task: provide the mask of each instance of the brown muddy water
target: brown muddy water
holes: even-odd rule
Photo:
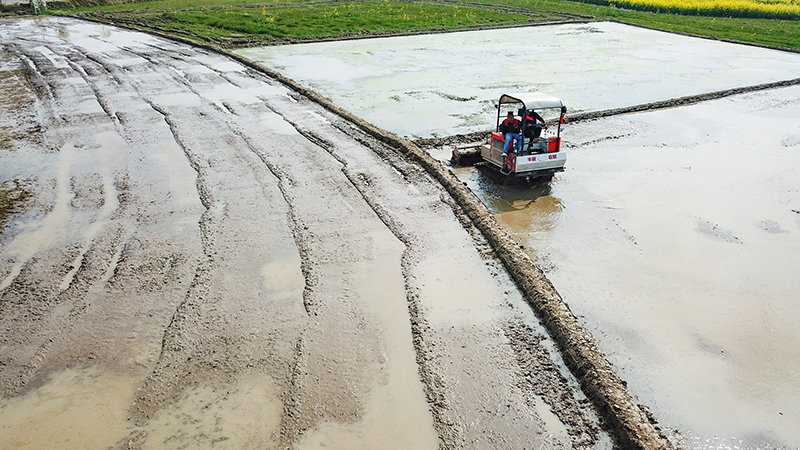
[[[603,119],[564,127],[569,153],[568,168],[548,185],[519,188],[494,185],[474,170],[461,169],[456,172],[529,249],[572,309],[600,343],[633,395],[649,406],[662,423],[677,429],[676,441],[689,448],[797,448],[800,437],[800,343],[797,269],[800,265],[800,179],[800,87],[745,95],[688,107]]]
[[[472,229],[442,187],[424,172],[346,120],[262,74],[218,54],[141,34],[65,18],[0,20],[0,122],[0,181],[25,186],[25,207],[11,215],[0,237],[0,448],[121,449],[248,448],[385,448],[610,449],[611,442],[538,322],[480,234]]]
[[[584,325],[591,331],[636,398],[651,409],[677,446],[696,449],[791,449],[800,447],[800,313],[798,268],[800,260],[800,87],[746,94],[696,105],[565,125],[563,135],[568,156],[567,169],[548,184],[521,188],[497,185],[473,169],[456,169],[457,174],[530,252]],[[797,78],[800,55],[704,40],[611,24],[590,24],[249,49],[239,52],[272,67],[327,96],[343,107],[399,135],[422,136],[453,134],[489,128],[495,113],[490,103],[504,90],[541,90],[563,98],[571,112],[621,107],[737,87]],[[512,44],[533,37],[537,51],[524,54]],[[319,56],[330,62],[331,71],[308,70]],[[451,148],[430,150],[441,161],[449,159]]]

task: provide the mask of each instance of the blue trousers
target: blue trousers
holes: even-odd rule
[[[519,133],[505,133],[505,140],[503,152],[505,154],[507,154],[512,139],[516,140],[515,145],[516,152],[520,150],[522,145],[522,139]]]

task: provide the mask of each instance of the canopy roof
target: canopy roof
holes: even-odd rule
[[[563,104],[560,99],[540,92],[533,92],[531,93],[521,93],[503,94],[500,98],[499,105],[511,103],[523,103],[527,110],[536,109],[561,108]]]

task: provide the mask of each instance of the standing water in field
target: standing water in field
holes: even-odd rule
[[[569,158],[567,169],[548,185],[522,189],[495,185],[472,169],[458,169],[459,175],[531,252],[578,318],[592,333],[635,397],[650,408],[674,441],[693,449],[742,448],[796,448],[800,443],[800,335],[797,331],[800,254],[800,105],[800,87],[737,96],[688,107],[623,116],[567,126],[562,133]],[[593,23],[250,49],[241,52],[308,86],[370,122],[401,135],[426,137],[484,130],[492,126],[496,112],[493,105],[501,92],[541,90],[562,98],[572,113],[635,105],[684,96],[796,78],[800,70],[800,55],[680,36],[609,23]],[[448,148],[435,157],[448,159]]]
[[[570,166],[549,185],[520,188],[497,186],[472,169],[460,169],[457,173],[531,252],[573,311],[597,339],[633,395],[650,408],[663,426],[679,431],[672,438],[689,448],[796,448],[800,441],[800,342],[797,268],[800,264],[800,125],[793,118],[800,116],[800,88],[794,87],[676,108],[565,126]],[[742,122],[758,132],[740,132]]]
[[[606,22],[533,27],[252,48],[237,51],[242,55],[274,69],[330,99],[339,106],[376,125],[401,136],[416,137],[446,136],[490,129],[495,122],[495,104],[501,93],[541,91],[561,98],[572,113],[621,107],[733,88],[794,78],[800,73],[800,55],[746,46],[692,38]]]

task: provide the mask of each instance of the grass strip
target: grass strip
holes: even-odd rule
[[[53,2],[49,4],[50,10],[68,10],[72,13],[99,11],[124,11],[147,10],[168,10],[201,8],[210,8],[230,6],[255,5],[272,5],[310,2],[313,0],[163,0],[139,1],[89,0],[69,0],[65,1]]]
[[[286,42],[297,42],[335,38],[398,34],[463,29],[489,28],[565,20],[566,16],[553,12],[541,12],[526,10],[522,12],[506,11],[491,7],[448,3],[392,1],[365,1],[359,2],[334,2],[294,5],[243,7],[166,10],[95,10],[84,12],[85,16],[179,35],[197,40],[206,40],[227,48]]]

